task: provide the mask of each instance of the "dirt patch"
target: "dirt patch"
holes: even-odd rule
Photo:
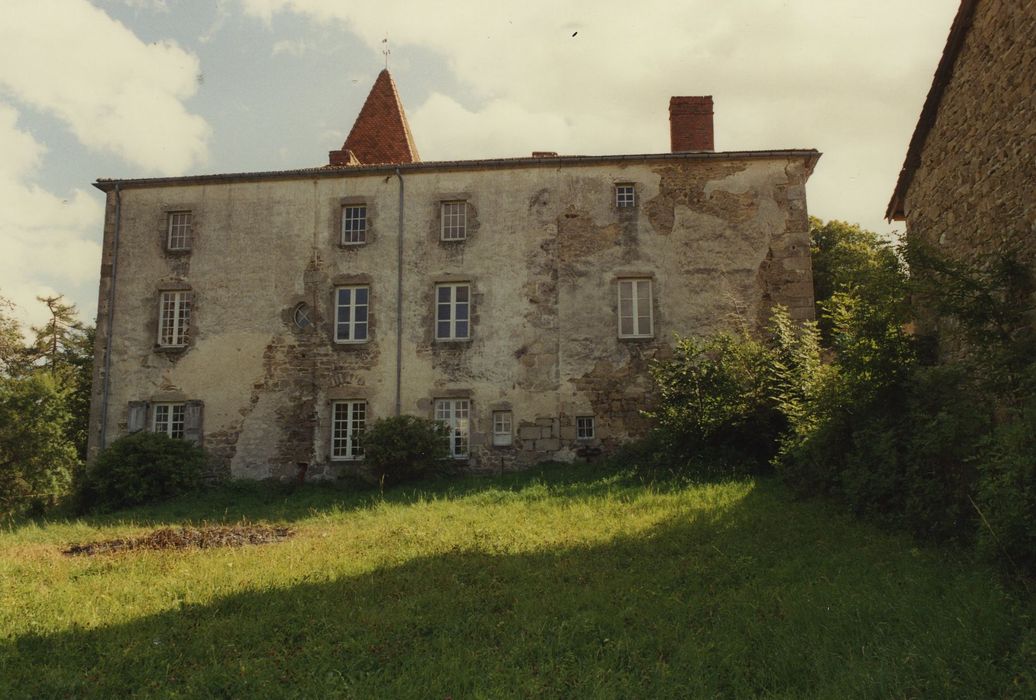
[[[91,555],[136,550],[154,550],[200,548],[231,547],[260,544],[283,541],[293,536],[295,532],[287,527],[275,527],[256,525],[163,528],[139,537],[116,539],[84,544],[74,544],[62,551],[66,556]]]

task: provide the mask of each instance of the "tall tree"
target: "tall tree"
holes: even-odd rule
[[[63,295],[48,297],[37,296],[37,300],[46,305],[50,314],[49,320],[42,326],[33,326],[32,330],[35,336],[31,349],[37,361],[45,368],[53,370],[67,366],[69,358],[75,356],[76,347],[81,344],[85,330],[82,323],[78,320],[76,306],[63,301]]]
[[[10,315],[13,311],[15,305],[4,297],[0,297],[0,378],[17,374],[23,371],[29,359],[26,350],[19,323]]]

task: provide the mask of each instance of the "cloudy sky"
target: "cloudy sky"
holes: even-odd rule
[[[44,316],[35,296],[65,293],[91,322],[95,313],[104,197],[89,184],[99,177],[136,177],[294,168],[326,164],[327,151],[340,147],[384,60],[382,39],[389,37],[390,62],[422,160],[517,156],[544,149],[572,155],[667,152],[669,95],[714,95],[717,150],[818,147],[824,154],[807,189],[811,214],[855,222],[882,233],[896,232],[882,217],[959,0],[680,0],[562,0],[482,1],[200,0],[4,0],[0,36],[0,293],[16,303],[23,322],[40,322]]]

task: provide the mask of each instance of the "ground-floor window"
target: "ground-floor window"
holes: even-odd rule
[[[449,429],[448,439],[449,443],[449,455],[455,458],[464,458],[468,457],[469,441],[469,431],[470,399],[436,399],[435,404],[435,419],[445,424]]]
[[[174,439],[183,439],[185,434],[185,403],[156,403],[153,408],[153,432],[165,434]]]
[[[359,442],[365,428],[367,407],[365,401],[360,400],[334,401],[332,407],[332,425],[331,456],[332,460],[356,460],[363,458],[363,449]]]
[[[583,440],[593,439],[595,437],[594,426],[594,416],[580,416],[576,418],[576,428],[577,438]]]
[[[511,411],[495,411],[493,414],[493,446],[510,446],[512,443],[512,415]]]

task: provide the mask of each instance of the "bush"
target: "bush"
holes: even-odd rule
[[[90,463],[74,486],[74,501],[78,511],[109,511],[163,500],[198,489],[202,484],[207,465],[206,453],[199,447],[184,440],[174,439],[162,433],[138,432],[116,440]]]
[[[26,377],[0,377],[0,513],[20,511],[25,507],[49,502],[65,491],[77,462],[75,446],[67,439],[67,429],[72,417],[67,407],[65,392],[49,373],[40,372]]]
[[[651,370],[659,395],[657,410],[651,416],[657,423],[656,439],[672,463],[692,467],[694,471],[729,471],[725,465],[736,465],[739,471],[747,464],[766,466],[773,455],[776,438],[784,424],[768,392],[766,368],[770,359],[766,346],[744,334],[721,333],[702,339],[678,338],[672,359],[654,364]]]
[[[422,478],[443,466],[441,460],[448,458],[448,444],[449,428],[440,422],[408,415],[404,415],[375,420],[362,435],[361,442],[364,452],[364,459],[374,477],[385,484],[393,484]]]
[[[983,446],[977,466],[979,477],[977,502],[986,521],[979,525],[979,550],[992,559],[998,559],[1010,570],[1036,577],[1036,405],[1028,410],[1015,416],[998,426]]]

